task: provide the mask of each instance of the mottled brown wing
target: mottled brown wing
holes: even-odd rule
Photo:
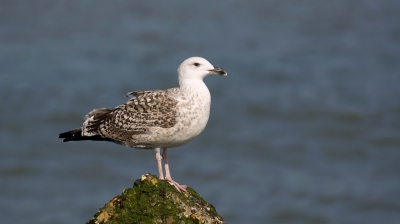
[[[130,93],[135,96],[129,100],[124,104],[116,108],[114,117],[117,124],[121,129],[126,130],[133,130],[151,127],[156,127],[169,128],[175,125],[176,119],[176,109],[177,101],[168,94],[168,91],[137,91]]]
[[[125,103],[113,109],[101,109],[95,110],[88,114],[88,116],[91,121],[88,122],[87,129],[88,132],[96,132],[102,136],[120,141],[124,141],[131,138],[132,135],[143,134],[147,134],[150,127],[170,128],[176,124],[176,113],[175,108],[178,102],[168,94],[168,91],[135,91],[127,94],[135,96]]]

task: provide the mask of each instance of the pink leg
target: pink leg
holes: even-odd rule
[[[167,148],[163,148],[162,157],[164,161],[164,164],[166,173],[165,180],[166,180],[172,185],[180,192],[187,192],[186,188],[188,187],[185,185],[181,185],[174,181],[171,176],[170,173],[168,161],[167,150]]]
[[[156,158],[158,169],[159,175],[159,179],[163,180],[164,178],[162,167],[161,160],[162,162],[162,158],[160,154],[160,148],[155,148],[156,154]]]

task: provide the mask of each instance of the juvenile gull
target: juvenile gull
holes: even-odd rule
[[[204,58],[196,57],[192,57],[185,60],[178,68],[179,88],[174,88],[163,90],[129,92],[126,97],[133,96],[125,103],[112,109],[104,108],[92,110],[86,117],[82,127],[63,133],[59,134],[59,138],[63,138],[63,142],[87,140],[102,141],[109,141],[129,147],[144,149],[155,149],[158,169],[160,179],[165,179],[179,191],[186,191],[186,186],[179,184],[172,179],[170,173],[167,154],[167,148],[171,148],[181,146],[191,141],[203,131],[209,118],[211,98],[209,90],[203,81],[203,78],[211,74],[216,74],[222,76],[227,76],[227,73],[221,68],[215,67]],[[165,178],[163,174],[162,161],[164,161],[165,173]],[[162,155],[159,153],[162,148]]]

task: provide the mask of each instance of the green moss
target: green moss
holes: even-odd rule
[[[194,206],[197,204],[201,205],[202,208],[205,208],[208,213],[216,217],[219,217],[219,215],[216,210],[214,206],[205,201],[198,193],[191,188],[188,188],[189,196],[189,203]]]
[[[136,182],[134,188],[126,189],[121,196],[121,202],[115,211],[119,215],[114,219],[118,223],[151,223],[158,219],[159,219],[160,223],[165,223],[167,219],[180,220],[182,219],[177,215],[184,211],[175,205],[173,200],[171,200],[171,193],[167,191],[176,190],[164,181],[160,181],[153,176],[155,182],[147,181]]]
[[[191,188],[188,188],[188,193],[180,193],[166,181],[160,180],[155,176],[150,174],[144,174],[142,178],[137,180],[132,188],[125,189],[122,194],[115,197],[95,214],[94,218],[87,222],[88,224],[97,223],[149,223],[166,223],[171,224],[176,223],[180,224],[185,223],[224,223],[222,218],[218,214],[213,206],[205,201],[200,195]]]

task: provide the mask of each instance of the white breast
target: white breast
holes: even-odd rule
[[[185,83],[187,84],[181,87],[176,99],[178,100],[177,111],[177,118],[175,126],[169,130],[167,136],[166,134],[162,140],[164,145],[159,147],[177,147],[185,144],[189,142],[199,135],[203,131],[207,124],[210,112],[211,97],[208,89],[202,80],[196,80],[196,83]]]

